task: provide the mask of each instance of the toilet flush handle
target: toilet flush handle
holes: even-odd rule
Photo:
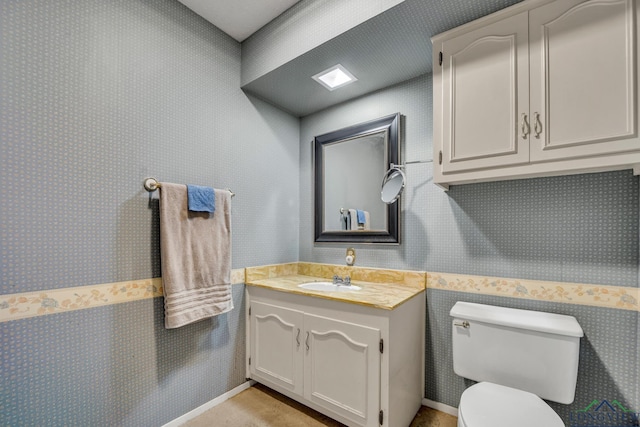
[[[469,328],[470,327],[470,323],[466,320],[461,322],[459,321],[454,321],[453,325],[465,328]]]

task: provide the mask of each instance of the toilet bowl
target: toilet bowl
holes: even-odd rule
[[[584,331],[572,316],[462,302],[457,302],[451,310],[452,322],[453,361],[455,374],[479,382],[463,391],[458,408],[458,427],[565,427],[562,419],[543,399],[568,404],[574,400],[579,356],[579,343]]]
[[[469,387],[462,395],[458,410],[458,427],[564,427],[565,425],[562,420],[552,408],[540,398],[532,393],[488,382],[482,382]]]

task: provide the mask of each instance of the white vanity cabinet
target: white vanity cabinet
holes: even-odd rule
[[[370,308],[355,304],[293,294],[257,287],[247,286],[248,346],[247,376],[349,426],[392,426],[409,425],[421,404],[424,384],[423,377],[424,296],[423,292],[393,310]]]
[[[434,181],[445,188],[452,184],[633,168],[637,171],[640,158],[639,118],[637,77],[639,35],[637,31],[638,0],[527,0],[514,6],[434,37]]]
[[[355,425],[377,425],[380,405],[380,348],[381,332],[379,328],[317,315],[305,313],[304,320],[305,337],[304,378],[304,398],[350,421]]]
[[[254,301],[251,306],[250,323],[250,369],[251,377],[257,380],[270,382],[297,394],[303,394],[303,359],[304,353],[302,343],[304,328],[303,324],[304,312],[295,309]]]

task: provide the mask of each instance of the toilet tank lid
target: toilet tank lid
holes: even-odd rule
[[[543,312],[510,308],[465,302],[456,302],[450,312],[450,316],[460,319],[476,321],[503,326],[574,337],[581,337],[585,334],[575,318],[572,316]]]

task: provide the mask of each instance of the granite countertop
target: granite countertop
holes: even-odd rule
[[[248,280],[245,285],[272,289],[279,291],[311,296],[326,299],[390,310],[394,309],[406,301],[426,290],[424,285],[412,283],[386,283],[361,281],[352,279],[351,283],[363,288],[357,291],[346,291],[334,292],[309,290],[298,287],[299,283],[332,281],[326,278],[297,274],[292,274],[275,277]]]

